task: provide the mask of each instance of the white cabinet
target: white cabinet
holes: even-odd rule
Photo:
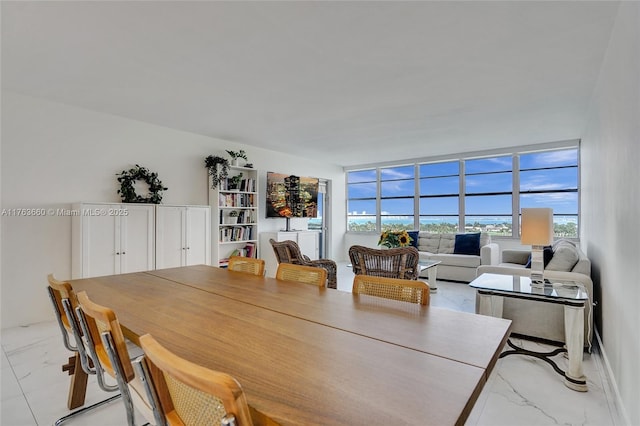
[[[227,267],[229,256],[238,255],[257,258],[258,250],[258,173],[256,169],[236,166],[229,166],[228,178],[226,178],[215,188],[209,190],[209,203],[212,209],[212,266]]]
[[[100,203],[79,203],[72,206],[72,279],[151,270],[155,268],[155,205],[146,204]]]
[[[210,264],[211,255],[210,224],[210,206],[192,206],[158,205],[156,209],[156,265],[157,269],[201,264]]]
[[[260,234],[261,258],[265,260],[266,276],[274,277],[277,269],[277,261],[269,240],[273,239],[278,242],[288,240],[295,241],[298,245],[302,254],[307,256],[312,260],[317,260],[319,257],[319,233],[315,231],[281,231],[277,232],[264,232]]]

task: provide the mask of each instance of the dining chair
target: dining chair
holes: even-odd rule
[[[240,256],[233,256],[229,257],[228,270],[249,273],[259,276],[263,276],[265,272],[265,261],[262,259],[252,258]]]
[[[418,262],[419,258],[418,250],[413,246],[385,249],[375,249],[358,245],[354,245],[349,248],[349,257],[352,265],[353,271],[356,275],[365,275],[414,280],[418,278],[419,272]]]
[[[127,416],[127,422],[129,426],[135,426],[135,413],[134,406],[141,412],[148,422],[155,421],[151,406],[148,400],[140,377],[135,374],[130,358],[129,351],[118,320],[113,310],[95,303],[89,299],[88,294],[84,291],[77,294],[78,304],[76,311],[82,331],[92,358],[97,360],[96,365],[97,374],[103,375],[107,374],[116,381],[124,402]]]
[[[287,240],[278,242],[273,239],[268,240],[271,244],[275,254],[276,259],[279,264],[285,263],[317,267],[325,269],[327,273],[327,287],[335,289],[337,288],[337,266],[336,262],[330,259],[323,259],[311,260],[309,257],[302,254],[298,245],[295,241]]]
[[[364,294],[391,299],[424,305],[428,305],[430,300],[430,293],[428,284],[422,281],[391,278],[365,275],[355,275],[353,283],[352,294]]]
[[[54,309],[56,320],[61,331],[64,345],[66,349],[74,353],[74,356],[69,358],[69,362],[63,366],[63,371],[67,371],[72,378],[71,387],[67,404],[70,409],[74,409],[84,404],[88,374],[96,374],[93,361],[89,359],[86,349],[83,343],[80,327],[74,312],[77,305],[77,298],[72,286],[68,283],[55,279],[53,274],[49,274],[47,290]],[[54,424],[59,425],[76,416],[113,401],[122,395],[119,394],[72,412],[56,420]],[[110,386],[102,380],[97,381],[102,390],[110,392],[119,390],[116,386]]]
[[[316,285],[324,288],[327,274],[325,269],[310,266],[284,263],[278,265],[276,273],[276,279],[287,281],[301,282],[307,284]]]
[[[203,367],[178,356],[164,347],[147,333],[139,338],[144,355],[134,361],[135,368],[144,379],[143,381],[147,395],[153,407],[156,425],[183,425],[188,426],[211,425],[229,425],[244,426],[253,425],[251,412],[241,385],[230,375]]]

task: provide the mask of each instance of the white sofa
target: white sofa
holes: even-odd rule
[[[553,304],[513,298],[504,298],[503,317],[512,320],[512,332],[557,342],[564,342],[564,310],[562,305]],[[590,348],[593,336],[593,283],[590,276],[591,272],[591,263],[585,254],[573,242],[566,240],[559,240],[552,245],[553,257],[544,270],[544,278],[554,281],[568,280],[583,283],[590,299],[585,308],[585,346]],[[530,276],[531,269],[525,267],[531,251],[515,250],[503,250],[501,262],[497,265],[481,265],[477,270],[477,275],[484,273],[491,273],[524,276]],[[478,301],[476,297],[476,313],[478,308]]]
[[[417,247],[421,259],[429,259],[443,262],[437,266],[437,279],[467,282],[472,281],[476,276],[476,269],[482,265],[497,265],[499,261],[499,247],[496,243],[491,243],[491,236],[485,232],[480,234],[480,245],[479,255],[459,254],[454,253],[456,234],[445,234],[429,233],[421,230],[418,234],[418,243]]]

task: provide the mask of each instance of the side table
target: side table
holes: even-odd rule
[[[427,275],[428,284],[430,288],[430,292],[433,293],[437,292],[437,267],[442,261],[428,260],[419,259],[418,266],[420,270],[419,277],[420,278],[425,270],[427,271],[428,277]]]
[[[476,289],[479,300],[478,314],[502,317],[503,298],[507,297],[524,299],[547,303],[556,303],[564,306],[565,343],[566,347],[545,353],[536,352],[516,347],[512,342],[508,341],[508,345],[513,349],[502,353],[500,357],[515,354],[534,356],[550,364],[556,372],[563,376],[565,385],[573,390],[587,392],[586,378],[583,373],[584,315],[584,309],[588,299],[588,295],[583,285],[572,281],[565,281],[554,283],[545,281],[544,287],[532,287],[530,277],[484,273],[468,284]],[[564,352],[568,353],[568,371],[562,371],[550,357]]]

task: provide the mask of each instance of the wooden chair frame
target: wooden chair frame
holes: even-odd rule
[[[69,371],[69,375],[73,376],[69,393],[68,408],[73,409],[84,404],[87,380],[87,375],[96,373],[95,364],[89,356],[82,339],[82,331],[74,310],[78,305],[76,294],[69,283],[55,279],[52,273],[47,276],[48,284],[47,290],[56,315],[56,319],[62,334],[65,348],[75,353],[74,357],[69,358],[69,363],[63,366],[63,371]],[[118,394],[111,397],[75,411],[56,420],[53,425],[57,426],[72,418],[118,399],[122,395]],[[105,391],[110,392],[118,390],[118,386],[111,386],[106,384],[102,376],[97,375],[98,386]],[[75,345],[70,342],[71,337],[75,341]]]
[[[276,279],[287,281],[298,282],[324,287],[327,279],[327,272],[322,268],[311,266],[286,263],[280,263],[276,273]]]
[[[279,264],[284,263],[318,267],[325,269],[327,272],[327,287],[335,289],[337,288],[337,266],[336,262],[330,259],[324,259],[312,260],[308,257],[302,254],[298,245],[295,241],[289,240],[278,242],[270,238],[270,242],[273,248],[275,256]]]
[[[93,303],[84,291],[77,294],[78,304],[76,312],[92,358],[96,360],[95,365],[97,375],[109,374],[116,381],[124,402],[127,416],[127,422],[129,426],[135,426],[135,414],[132,396],[128,384],[136,377],[129,356],[127,346],[118,320],[112,309]]]
[[[430,300],[430,292],[429,285],[422,281],[390,278],[364,275],[355,275],[352,290],[352,294],[364,294],[423,305],[428,305]]]
[[[362,275],[377,276],[391,278],[417,280],[420,271],[418,265],[419,257],[419,253],[416,248],[411,246],[387,249],[375,249],[358,245],[354,245],[349,248],[349,257],[352,265],[353,271],[356,275]]]
[[[231,256],[229,259],[228,270],[249,273],[259,276],[263,276],[265,272],[265,261],[262,259],[252,258],[240,256]]]
[[[226,414],[221,420],[221,425],[227,425],[248,426],[253,425],[250,408],[247,403],[246,397],[240,385],[232,376],[206,368],[179,357],[165,348],[149,334],[140,337],[140,343],[144,352],[144,356],[134,361],[134,366],[144,378],[143,382],[147,391],[149,399],[154,407],[154,413],[157,426],[184,424],[175,407],[165,379],[165,373],[190,388],[219,399],[223,404]]]

